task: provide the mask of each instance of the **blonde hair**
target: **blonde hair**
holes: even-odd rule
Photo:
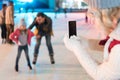
[[[117,14],[118,16],[118,13],[119,9],[120,11],[120,7],[114,7],[116,8],[112,8],[111,12],[111,16],[109,17],[114,18],[118,18]]]
[[[115,8],[102,9],[101,12],[101,21],[105,27],[105,29],[107,32],[108,35],[111,31],[113,31],[116,26],[118,19],[119,18],[118,15],[119,12],[118,12],[120,9],[120,7],[113,7]],[[116,20],[116,22],[113,21]]]

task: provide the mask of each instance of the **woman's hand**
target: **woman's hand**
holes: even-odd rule
[[[64,38],[64,43],[67,48],[72,51],[76,48],[80,48],[81,47],[80,38],[75,36],[71,36],[69,39],[68,35],[65,35]]]

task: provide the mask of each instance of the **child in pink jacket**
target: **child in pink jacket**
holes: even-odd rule
[[[31,70],[32,70],[32,66],[31,66],[28,52],[29,50],[28,49],[28,45],[30,45],[32,36],[34,36],[34,34],[28,29],[26,29],[26,24],[24,20],[25,19],[21,19],[19,26],[19,28],[17,28],[14,32],[10,34],[9,38],[18,44],[18,53],[16,58],[15,71],[17,71],[18,73],[19,69],[18,65],[19,61],[22,51],[23,50],[24,50],[28,65],[28,66],[30,69]]]

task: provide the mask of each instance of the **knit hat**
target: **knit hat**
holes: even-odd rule
[[[120,40],[120,22],[119,22],[115,30],[111,32],[109,36],[114,39],[119,40]]]
[[[23,26],[27,27],[26,26],[26,24],[24,19],[23,17],[20,21],[19,25],[18,26],[18,27]]]

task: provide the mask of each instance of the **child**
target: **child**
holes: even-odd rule
[[[30,62],[28,51],[28,43],[30,46],[32,36],[35,35],[28,29],[26,29],[26,25],[24,19],[21,19],[19,26],[19,28],[14,31],[14,32],[10,34],[9,38],[14,41],[18,44],[18,53],[16,59],[15,69],[18,73],[19,69],[18,64],[22,51],[23,50],[24,50],[26,58],[28,63],[28,67],[29,67],[31,71],[32,69]]]

